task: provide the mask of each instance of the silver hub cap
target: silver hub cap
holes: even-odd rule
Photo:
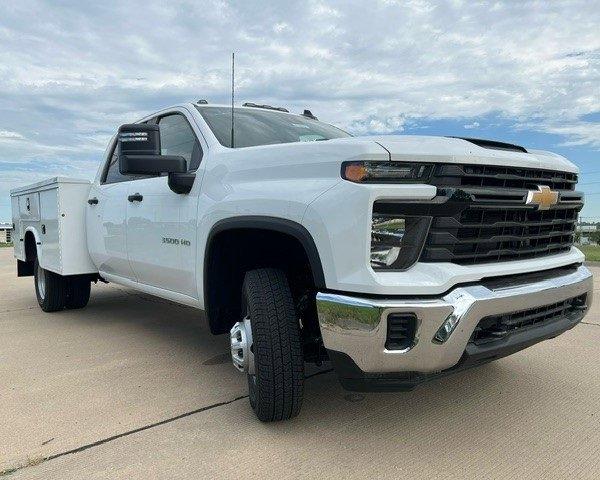
[[[239,371],[253,375],[254,373],[254,356],[252,350],[252,333],[251,328],[250,319],[247,315],[242,321],[235,324],[230,331],[230,338],[231,352],[233,364]]]
[[[37,271],[37,280],[36,278],[37,283],[39,296],[40,296],[42,300],[45,299],[46,288],[45,281],[45,277],[43,269],[38,264]]]

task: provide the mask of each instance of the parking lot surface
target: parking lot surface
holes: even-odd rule
[[[411,392],[391,394],[354,394],[344,391],[326,365],[308,372],[303,410],[298,418],[285,423],[263,424],[256,420],[248,404],[245,378],[230,365],[227,336],[211,337],[199,312],[111,284],[94,286],[90,303],[85,310],[45,314],[37,306],[31,278],[16,278],[12,249],[0,250],[0,471],[10,479],[109,479],[396,478],[600,478],[600,267],[592,266],[596,277],[595,304],[584,322],[565,334],[507,358],[427,384]]]

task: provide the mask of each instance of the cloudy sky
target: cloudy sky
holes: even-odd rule
[[[206,98],[213,102],[226,102],[229,94],[230,52],[236,51],[237,97],[242,101],[255,101],[285,106],[296,112],[307,106],[321,118],[357,134],[380,133],[475,136],[514,142],[530,147],[556,151],[575,161],[581,169],[581,189],[588,194],[584,215],[600,219],[600,0],[576,1],[499,2],[400,0],[336,1],[321,0],[289,1],[173,1],[113,2],[4,0],[0,4],[0,221],[10,219],[8,191],[15,186],[53,175],[93,176],[109,137],[119,125],[176,102]]]

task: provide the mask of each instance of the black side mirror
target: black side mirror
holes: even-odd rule
[[[160,155],[160,138],[158,125],[136,124],[127,124],[120,127],[118,133],[118,144],[119,170],[121,174],[136,174],[159,175],[164,173],[173,174],[187,172],[187,164],[184,156]]]

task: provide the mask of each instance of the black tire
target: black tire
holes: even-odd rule
[[[247,271],[244,282],[242,296],[243,312],[249,315],[252,331],[255,374],[248,377],[250,403],[259,420],[266,422],[286,420],[298,415],[302,404],[304,376],[304,364],[299,321],[296,313],[292,296],[286,276],[281,270],[269,268]]]
[[[91,282],[88,278],[74,277],[68,279],[68,286],[66,304],[66,309],[80,309],[85,307],[89,301],[91,288]]]
[[[41,268],[36,257],[34,264],[34,280],[37,300],[41,308],[44,312],[54,312],[64,309],[66,304],[68,283],[66,278],[53,272]]]

